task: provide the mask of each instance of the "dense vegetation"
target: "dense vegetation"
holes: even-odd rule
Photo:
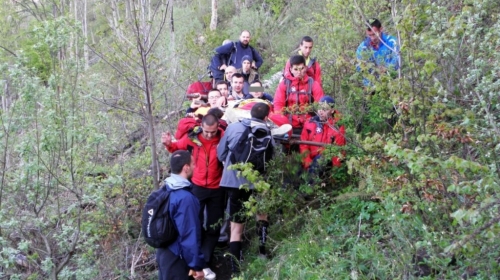
[[[241,279],[491,279],[500,278],[500,244],[497,239],[500,229],[500,3],[496,0],[453,0],[351,1],[329,0],[307,1],[272,0],[218,1],[218,22],[215,30],[211,30],[211,7],[207,1],[128,0],[38,1],[1,1],[0,54],[2,101],[0,116],[0,279],[155,279],[154,251],[140,239],[139,216],[146,197],[166,175],[168,157],[158,141],[161,131],[174,130],[186,86],[204,72],[213,49],[227,38],[236,39],[242,29],[251,30],[253,43],[266,59],[261,71],[268,77],[280,70],[303,34],[316,38],[313,53],[321,62],[325,92],[335,97],[347,130],[348,144],[344,167],[311,184],[307,178],[295,178],[300,167],[295,157],[276,156],[265,181],[250,174],[259,184],[262,193],[248,204],[249,210],[271,212],[272,226],[270,230],[272,258],[265,260],[255,258],[256,249],[248,249]],[[379,17],[388,33],[401,40],[402,67],[399,79],[383,75],[378,79],[372,78],[374,88],[363,88],[354,53],[364,34],[366,18]],[[337,146],[327,152],[342,155]]]

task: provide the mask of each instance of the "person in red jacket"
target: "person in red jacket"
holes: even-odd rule
[[[217,159],[217,147],[224,132],[219,126],[218,118],[212,114],[207,114],[202,118],[201,125],[196,127],[190,132],[174,143],[170,132],[162,133],[162,142],[166,149],[171,153],[177,150],[189,150],[195,159],[196,168],[191,179],[193,184],[192,193],[200,200],[200,222],[207,227],[202,232],[202,245],[201,249],[207,265],[217,244],[220,232],[220,221],[223,217],[225,202],[224,200],[225,196],[224,190],[219,187],[223,169],[222,163]],[[208,267],[203,270],[205,274],[205,279],[215,279],[215,274]],[[205,222],[203,209],[206,207],[207,217]]]
[[[334,144],[339,146],[343,146],[346,144],[345,133],[345,127],[343,126],[337,127],[336,123],[339,119],[338,113],[334,109],[334,99],[329,96],[324,96],[319,101],[317,116],[312,117],[305,125],[302,131],[300,139],[302,141],[311,141],[328,144]],[[310,173],[316,173],[322,169],[318,163],[325,148],[320,146],[304,144],[300,144],[300,153],[304,156],[303,161],[303,167],[309,170]],[[338,167],[341,167],[341,161],[337,156],[331,157],[331,165]],[[330,161],[327,165],[330,166]]]
[[[305,65],[307,66],[307,70],[306,74],[311,77],[322,86],[321,73],[321,67],[315,56],[314,58],[310,57],[313,47],[313,43],[314,45],[313,39],[309,36],[304,36],[301,40],[299,47],[298,54],[304,56],[305,60]],[[284,76],[290,72],[290,61],[288,60],[285,66],[284,71]]]
[[[201,125],[201,121],[204,115],[210,114],[215,115],[219,120],[219,128],[225,129],[228,125],[226,121],[221,119],[224,113],[221,109],[217,108],[210,108],[212,109],[205,108],[201,108],[194,112],[194,117],[187,116],[179,120],[176,131],[174,137],[176,139],[180,139],[191,131],[196,127]]]
[[[291,124],[293,129],[301,129],[311,116],[308,107],[316,101],[320,100],[324,95],[323,90],[319,83],[315,81],[306,74],[307,70],[305,59],[302,55],[291,56],[290,61],[290,66],[289,68],[290,72],[286,74],[284,79],[279,84],[274,97],[274,114],[270,114],[270,119],[279,126],[286,124]]]

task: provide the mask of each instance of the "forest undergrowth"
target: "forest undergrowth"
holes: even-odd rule
[[[319,178],[309,178],[301,169],[299,155],[276,154],[263,178],[243,168],[259,190],[246,205],[250,217],[259,212],[270,213],[269,259],[258,258],[253,224],[249,222],[246,234],[249,241],[240,279],[500,279],[500,254],[498,238],[500,227],[500,64],[500,2],[493,0],[432,1],[428,0],[345,1],[335,0],[305,1],[265,0],[238,1],[218,0],[218,27],[211,31],[211,6],[195,1],[93,1],[5,1],[0,8],[0,58],[2,98],[0,120],[0,279],[157,279],[154,251],[143,242],[140,230],[140,212],[148,195],[168,173],[168,155],[159,142],[161,132],[175,129],[187,85],[205,72],[213,49],[227,38],[235,39],[244,28],[252,31],[252,43],[266,60],[260,71],[267,78],[279,71],[304,34],[315,38],[313,52],[322,66],[324,92],[336,99],[336,108],[343,116],[338,124],[346,127],[347,146],[328,148],[324,156],[340,156],[344,164]],[[354,51],[365,36],[365,20],[376,17],[382,21],[385,31],[400,41],[402,69],[389,75],[370,70],[374,65],[358,65]],[[371,86],[363,86],[363,77],[370,79]],[[267,90],[273,94],[276,83]]]

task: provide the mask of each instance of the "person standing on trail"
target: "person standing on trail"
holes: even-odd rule
[[[369,68],[368,72],[378,77],[379,75],[388,74],[393,71],[397,71],[399,68],[400,56],[399,47],[396,38],[383,32],[383,28],[381,22],[377,19],[372,19],[371,22],[368,22],[369,26],[366,30],[366,39],[357,47],[356,56],[360,65],[357,67],[358,71],[362,69],[361,65],[369,64],[373,64],[376,68]],[[363,83],[366,87],[371,85],[370,81],[365,77]]]
[[[224,70],[229,66],[233,66],[237,69],[242,68],[242,60],[245,55],[249,56],[253,60],[251,67],[256,70],[262,65],[263,61],[261,56],[258,51],[253,48],[249,43],[251,38],[250,32],[246,30],[241,32],[238,42],[233,42],[220,46],[215,49],[216,54],[215,59],[219,69]],[[222,59],[225,56],[229,56],[229,61],[225,64]]]
[[[321,68],[319,63],[316,58],[317,57],[312,58],[311,55],[314,43],[312,38],[309,36],[304,36],[301,40],[297,54],[302,55],[305,59],[305,64],[307,67],[306,74],[310,77],[314,79],[314,81],[318,82],[321,87],[322,83]],[[283,73],[284,77],[290,73],[290,59],[286,63]]]
[[[222,174],[222,164],[217,158],[217,146],[225,132],[219,126],[219,121],[217,117],[211,114],[207,114],[202,118],[201,125],[193,128],[193,130],[176,142],[172,142],[172,137],[169,132],[162,134],[162,143],[169,152],[173,152],[177,150],[188,150],[195,158],[197,167],[194,171],[192,178],[193,185],[192,192],[200,201],[199,219],[201,224],[207,226],[202,231],[202,242],[201,249],[207,264],[209,263],[215,248],[217,244],[220,232],[220,221],[223,217],[225,202],[225,191],[219,187]],[[215,273],[208,266],[203,268],[205,275],[205,279],[215,279]],[[207,216],[205,221],[203,209],[206,207]]]
[[[224,79],[224,69],[219,69],[220,65],[225,64],[227,65],[230,57],[230,55],[221,55],[215,54],[212,58],[209,67],[210,72],[214,80],[214,83],[225,80]],[[223,41],[222,46],[228,44],[232,44],[232,40],[227,39]]]
[[[189,181],[192,177],[196,167],[194,159],[189,151],[179,150],[172,154],[170,161],[171,176],[166,179],[167,191],[171,192],[169,205],[169,210],[174,223],[179,233],[178,237],[172,244],[165,248],[157,248],[156,257],[158,265],[159,280],[170,280],[189,279],[188,275],[190,270],[194,271],[194,279],[199,280],[204,279],[204,274],[203,269],[206,265],[201,249],[201,225],[198,217],[200,209],[200,205],[198,200],[191,192],[191,182]]]
[[[335,100],[329,96],[323,96],[318,103],[317,115],[311,118],[305,125],[302,131],[300,139],[302,141],[309,141],[327,144],[334,144],[338,146],[343,146],[346,144],[345,133],[345,127],[343,126],[338,127],[336,124],[340,119],[340,115],[334,108]],[[309,173],[318,174],[332,166],[341,167],[341,161],[336,155],[326,162],[326,166],[321,166],[319,163],[320,159],[325,148],[320,146],[305,144],[300,144],[299,148],[300,152],[303,157],[303,167],[309,171]]]
[[[289,58],[290,64],[289,70],[278,86],[274,98],[274,114],[271,114],[270,119],[279,126],[286,124],[290,124],[294,130],[301,130],[303,126],[310,118],[310,105],[316,101],[321,99],[324,95],[323,90],[320,84],[307,75],[307,69],[304,56],[300,55],[296,55]]]
[[[251,118],[229,124],[223,137],[217,149],[217,155],[220,161],[224,162],[224,169],[221,181],[221,187],[226,189],[229,198],[230,210],[230,227],[231,231],[229,244],[230,248],[232,269],[233,273],[238,273],[240,270],[240,264],[242,260],[242,237],[244,226],[247,218],[244,212],[244,204],[250,197],[253,192],[254,186],[247,179],[242,176],[240,171],[231,169],[231,165],[239,163],[236,159],[241,157],[240,151],[244,149],[241,145],[241,138],[245,133],[251,131],[251,133],[261,139],[265,138],[269,139],[268,145],[260,160],[267,162],[272,158],[275,144],[271,136],[271,132],[265,121],[270,111],[270,107],[265,103],[256,103],[251,110]],[[259,254],[266,255],[265,246],[267,238],[267,232],[269,224],[267,220],[267,215],[260,213],[257,217],[257,233],[259,237]]]

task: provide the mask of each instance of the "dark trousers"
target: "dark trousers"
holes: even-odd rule
[[[214,189],[209,189],[193,185],[192,193],[199,199],[200,205],[200,211],[199,215],[202,226],[202,243],[201,250],[207,263],[209,262],[217,244],[220,233],[220,230],[224,215],[225,199],[225,192],[222,188]],[[206,219],[205,221],[204,212],[206,207]]]
[[[184,260],[174,254],[167,248],[157,249],[156,256],[157,261],[159,269],[159,280],[185,280],[189,279],[189,268]]]

